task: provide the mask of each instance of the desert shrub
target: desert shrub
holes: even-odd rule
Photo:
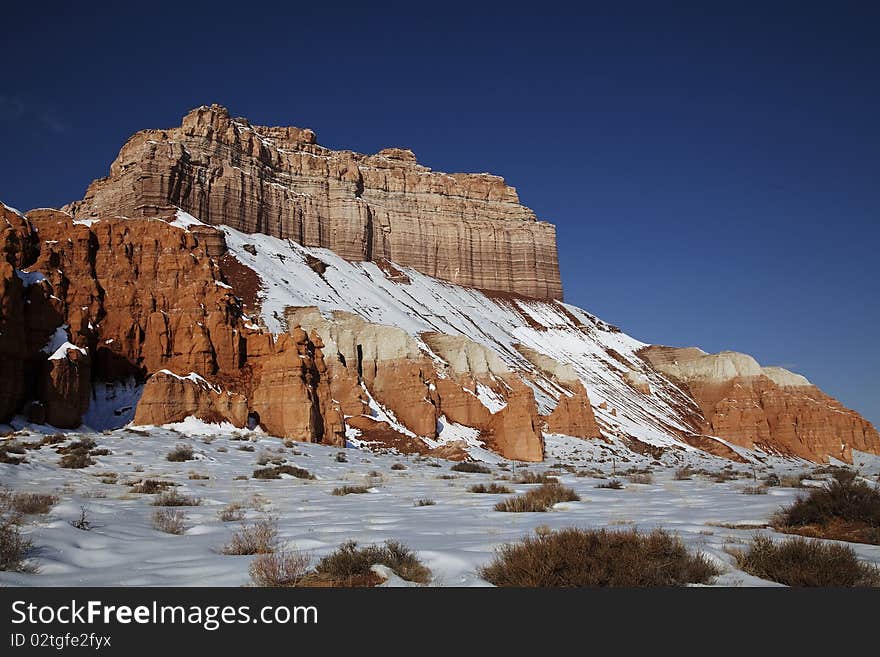
[[[174,490],[169,490],[161,493],[152,502],[153,506],[177,507],[186,506],[198,506],[202,503],[200,498],[184,495]]]
[[[780,476],[772,472],[763,479],[762,484],[766,487],[776,487],[780,486],[781,482]]]
[[[602,529],[591,530],[571,528],[553,532],[545,532],[524,538],[523,542],[501,546],[492,562],[480,570],[480,576],[497,586],[536,587],[598,587],[613,586],[636,587],[661,586],[680,586],[690,583],[707,583],[720,571],[703,556],[690,554],[679,538],[659,529],[647,534],[642,534],[635,530],[617,531]]]
[[[617,479],[612,479],[612,480],[601,482],[594,487],[601,489],[608,489],[619,490],[623,488],[623,485],[621,481]]]
[[[388,540],[382,546],[374,545],[359,547],[355,541],[344,542],[337,550],[321,559],[315,567],[316,574],[319,578],[339,586],[359,586],[375,584],[378,579],[371,570],[372,565],[383,565],[389,568],[402,578],[410,582],[426,583],[430,580],[431,574],[410,549],[398,541]]]
[[[738,477],[737,473],[729,470],[723,470],[712,474],[712,480],[716,483],[724,483],[730,481],[736,480]]]
[[[276,466],[254,470],[253,474],[253,478],[266,480],[271,479],[281,479],[280,474],[286,474],[301,479],[314,480],[315,476],[305,469],[290,465]]]
[[[500,502],[494,506],[496,511],[505,512],[545,512],[558,502],[577,501],[581,498],[571,489],[556,483],[548,483],[522,494]]]
[[[651,474],[645,473],[638,473],[627,476],[629,481],[634,484],[642,484],[646,485],[653,484],[654,480]]]
[[[185,527],[186,515],[181,509],[162,509],[152,513],[152,526],[156,529],[165,533],[177,535],[182,535],[185,531]]]
[[[435,500],[428,498],[421,498],[423,499],[418,499],[414,502],[414,506],[419,507],[432,506],[436,504]]]
[[[106,448],[99,448],[88,451],[89,456],[104,456],[111,455],[112,451]]]
[[[229,555],[242,555],[265,554],[274,552],[277,546],[278,538],[277,520],[273,518],[264,518],[251,523],[246,523],[233,534],[229,543],[222,548],[223,553]]]
[[[159,493],[173,485],[171,482],[149,479],[145,479],[138,483],[132,485],[129,492],[141,494],[154,494]]]
[[[274,552],[259,554],[252,562],[249,568],[249,573],[254,586],[261,587],[293,587],[298,585],[308,573],[311,561],[309,556],[297,551],[291,551],[283,548]]]
[[[761,484],[757,486],[747,486],[742,489],[742,493],[748,495],[767,495],[767,488]]]
[[[243,444],[238,447],[238,451],[253,452],[255,451],[255,447],[249,444]]]
[[[514,478],[514,483],[529,484],[558,483],[558,478],[544,473],[536,473],[529,471],[523,471]]]
[[[487,474],[492,471],[487,467],[478,463],[467,461],[463,461],[458,463],[457,463],[451,467],[451,471],[466,473],[474,473]]]
[[[775,543],[768,537],[757,535],[747,549],[733,553],[739,568],[755,576],[791,586],[804,587],[839,587],[880,586],[880,570],[859,561],[851,548],[842,545],[795,537]]]
[[[217,515],[220,520],[224,522],[239,521],[244,519],[245,515],[245,511],[243,505],[239,503],[229,503],[219,510]]]
[[[369,492],[369,488],[365,486],[355,486],[348,485],[340,487],[334,488],[331,493],[332,495],[337,496],[342,496],[350,494],[364,494]]]
[[[400,471],[401,470],[406,470],[407,466],[402,463],[395,463],[389,468],[392,470]]]
[[[512,492],[511,489],[503,485],[494,482],[487,485],[483,484],[478,484],[471,486],[468,490],[473,493],[500,494],[508,494]]]
[[[68,522],[74,528],[84,531],[90,531],[92,528],[92,523],[88,516],[88,506],[82,505],[79,517]]]
[[[35,571],[24,562],[32,547],[32,542],[21,534],[18,515],[10,508],[0,509],[0,571],[27,572]]]
[[[28,462],[25,456],[26,450],[23,446],[16,442],[11,440],[5,440],[0,443],[0,463],[3,463],[15,465]]]
[[[75,451],[64,454],[59,461],[59,466],[62,468],[75,469],[81,469],[94,464],[94,461],[90,458],[88,450],[83,450],[79,451]]]
[[[195,459],[193,448],[187,444],[179,444],[166,454],[166,459],[171,462],[183,462],[193,460]]]
[[[209,480],[210,478],[209,476],[205,475],[192,471],[188,475],[188,480]]]
[[[96,442],[91,438],[82,438],[72,442],[66,446],[56,448],[57,453],[62,454],[67,454],[85,451],[86,452],[96,448]]]
[[[341,452],[337,452],[335,456],[335,460],[340,463],[344,463],[348,462],[347,454],[343,451],[339,451]]]
[[[802,497],[786,508],[774,519],[774,523],[784,531],[791,530],[797,531],[810,528],[815,536],[880,544],[880,489],[855,478],[848,470],[836,472],[836,478],[823,487],[812,489],[807,496]]]
[[[693,470],[689,467],[686,466],[681,468],[677,469],[674,476],[675,480],[689,480],[692,478]]]
[[[35,515],[48,513],[58,500],[56,496],[50,494],[34,493],[10,493],[2,492],[0,495],[8,496],[8,504],[14,512],[21,514]]]

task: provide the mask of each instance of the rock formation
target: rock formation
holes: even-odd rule
[[[335,151],[319,146],[313,131],[298,128],[251,126],[246,119],[232,118],[223,106],[203,106],[187,114],[178,129],[141,131],[128,140],[111,166],[109,177],[93,182],[83,199],[65,208],[77,219],[113,216],[154,217],[179,207],[208,224],[226,224],[247,233],[259,232],[296,241],[304,245],[330,248],[349,260],[390,260],[452,283],[540,298],[562,298],[554,225],[537,220],[533,212],[520,204],[516,192],[499,177],[487,174],[444,174],[419,165],[411,151],[392,147],[369,156],[347,151]]]
[[[730,351],[708,354],[698,349],[651,346],[642,351],[642,355],[658,369],[687,388],[701,407],[707,423],[707,432],[747,448],[758,447],[815,461],[826,461],[830,456],[851,463],[853,449],[875,453],[880,452],[880,436],[869,422],[817,388],[804,377],[777,367],[762,367],[751,356]]]

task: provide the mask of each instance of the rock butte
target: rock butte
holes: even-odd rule
[[[536,220],[500,178],[488,175],[441,174],[418,165],[410,151],[389,148],[372,157],[320,147],[310,130],[256,127],[215,105],[190,111],[180,128],[139,132],[125,144],[106,178],[93,182],[83,199],[61,210],[39,209],[23,215],[0,204],[0,424],[19,414],[63,428],[77,427],[89,406],[105,404],[109,386],[125,382],[140,393],[130,408],[114,407],[121,423],[163,424],[191,417],[261,428],[275,436],[342,446],[350,442],[461,459],[483,447],[519,461],[542,460],[544,432],[625,444],[633,450],[696,449],[739,460],[743,449],[770,451],[817,461],[852,459],[852,449],[880,454],[880,436],[871,424],[799,376],[781,368],[763,367],[745,354],[645,345],[576,307],[562,303],[553,226]]]
[[[209,224],[224,224],[248,233],[261,232],[310,246],[330,248],[347,259],[379,261],[384,259],[457,284],[547,299],[562,299],[554,225],[537,220],[533,212],[519,203],[516,191],[497,176],[486,174],[445,174],[418,164],[412,151],[390,147],[370,156],[348,151],[335,151],[319,146],[311,129],[253,126],[245,119],[231,117],[225,107],[212,104],[187,113],[178,129],[140,131],[126,143],[111,166],[110,176],[92,183],[83,199],[64,208],[76,219],[106,216],[149,217],[180,208]]]

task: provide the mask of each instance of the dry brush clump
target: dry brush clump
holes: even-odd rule
[[[196,497],[184,495],[174,490],[161,492],[152,502],[153,506],[173,507],[192,506],[199,506],[201,503],[201,499]]]
[[[237,503],[230,503],[226,505],[218,511],[218,519],[224,522],[240,521],[244,519],[245,515],[245,509],[243,504],[235,502]]]
[[[162,509],[152,513],[152,526],[159,531],[170,534],[177,535],[182,535],[185,531],[185,527],[186,517],[185,512],[179,509]]]
[[[150,479],[146,479],[131,485],[130,492],[140,494],[156,494],[161,492],[174,485],[172,482]]]
[[[233,555],[248,555],[273,553],[276,549],[278,541],[278,527],[276,519],[271,517],[244,524],[234,532],[229,542],[222,549],[222,554]]]
[[[648,473],[637,473],[628,476],[629,482],[635,484],[649,485],[655,483],[652,475]]]
[[[0,497],[0,571],[27,572],[35,572],[35,569],[26,563],[26,559],[33,546],[32,542],[21,533],[21,513],[14,508],[13,496],[4,492]]]
[[[607,489],[618,490],[623,489],[623,485],[621,481],[617,479],[613,479],[608,481],[597,484],[594,488],[601,489]]]
[[[558,478],[544,473],[536,473],[529,471],[524,471],[520,473],[513,479],[514,483],[525,484],[535,484],[558,483]]]
[[[254,586],[275,588],[282,587],[294,587],[299,585],[310,572],[311,559],[309,555],[293,550],[282,548],[274,552],[259,554],[252,562],[249,568],[249,573]]]
[[[185,462],[195,459],[193,449],[190,445],[184,444],[179,444],[166,454],[166,460],[173,462]]]
[[[580,497],[572,489],[557,483],[550,483],[542,485],[538,488],[500,502],[494,506],[496,511],[505,512],[546,512],[554,505],[561,502],[579,501]]]
[[[27,515],[39,515],[48,513],[51,509],[58,501],[58,497],[50,494],[27,492],[14,493],[3,490],[0,493],[0,505],[7,507],[16,513]]]
[[[837,470],[834,479],[825,486],[811,489],[810,493],[781,511],[774,519],[774,527],[780,531],[808,536],[880,545],[880,488],[860,480],[851,471]]]
[[[468,488],[468,491],[473,493],[494,494],[507,494],[512,493],[512,490],[506,486],[494,482],[487,485],[485,484],[477,484]]]
[[[545,531],[525,538],[522,542],[501,546],[492,562],[480,570],[480,576],[497,586],[528,587],[626,587],[681,586],[691,583],[708,583],[720,570],[703,556],[689,553],[679,538],[659,529],[647,534],[632,530],[581,529],[571,528],[552,532]]]
[[[757,535],[746,550],[732,551],[738,567],[754,576],[795,587],[851,587],[880,586],[880,570],[873,566],[860,562],[852,549],[848,546],[794,537],[776,543],[767,536]]]
[[[470,473],[487,474],[491,473],[490,468],[475,462],[467,461],[463,461],[453,465],[450,469],[455,472]]]
[[[361,547],[354,541],[343,543],[337,550],[321,559],[316,566],[314,575],[308,578],[312,584],[339,586],[373,586],[381,581],[380,577],[371,570],[372,565],[384,565],[393,571],[404,580],[424,584],[430,581],[431,573],[420,561],[412,550],[398,541],[388,540],[382,545],[372,545]]]
[[[252,478],[265,480],[276,479],[280,479],[282,474],[285,474],[300,479],[313,480],[317,478],[305,469],[290,465],[282,465],[254,470]]]
[[[345,485],[345,486],[334,488],[331,493],[333,496],[344,496],[350,494],[364,494],[369,493],[369,488],[366,486],[359,486]]]

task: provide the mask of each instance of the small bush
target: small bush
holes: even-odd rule
[[[294,466],[288,465],[282,465],[254,470],[253,474],[253,478],[266,480],[273,479],[281,479],[280,474],[286,474],[301,479],[314,480],[315,476],[311,474],[308,470]]]
[[[245,515],[245,511],[243,505],[239,503],[230,503],[223,507],[218,513],[218,518],[224,522],[239,521],[244,519]]]
[[[27,515],[46,514],[57,503],[58,499],[55,495],[36,493],[17,493],[11,495],[10,503],[13,510],[18,513]]]
[[[188,480],[209,480],[210,478],[209,476],[205,475],[195,472],[191,471],[188,475]]]
[[[90,457],[88,451],[78,451],[65,454],[59,461],[60,468],[77,469],[81,469],[93,465],[94,461]]]
[[[466,473],[474,473],[487,474],[492,471],[487,467],[478,463],[467,461],[463,461],[458,463],[457,463],[451,467],[451,471]]]
[[[617,479],[613,479],[611,480],[599,483],[594,487],[601,489],[608,489],[619,490],[623,488],[623,485],[621,481]]]
[[[234,533],[227,545],[222,548],[223,553],[229,555],[243,555],[266,554],[274,552],[277,546],[278,538],[277,521],[273,518],[265,518],[251,523],[247,523]]]
[[[580,497],[570,488],[565,487],[557,483],[542,484],[539,488],[531,490],[521,495],[510,498],[495,505],[495,510],[502,512],[545,512],[558,502],[579,501]]]
[[[759,535],[754,537],[747,550],[733,553],[739,568],[755,576],[791,586],[804,587],[847,587],[880,586],[880,569],[860,562],[851,548],[837,544],[829,544],[797,537],[775,543],[768,537]]]
[[[193,460],[195,459],[193,448],[187,444],[179,444],[166,454],[166,459],[171,462],[183,462]]]
[[[171,482],[150,479],[146,479],[131,486],[130,492],[140,494],[154,494],[159,493],[173,485]]]
[[[781,512],[773,522],[779,529],[793,533],[801,533],[812,536],[867,543],[880,544],[880,489],[856,479],[850,471],[840,470],[835,473],[836,478],[823,487],[812,489],[808,495],[799,499]]]
[[[88,517],[88,509],[84,504],[81,508],[80,516],[76,519],[68,522],[70,525],[77,529],[84,531],[89,531],[92,529],[92,525],[91,521]]]
[[[435,500],[428,498],[423,498],[415,501],[413,506],[419,507],[432,506],[436,504]]]
[[[746,495],[767,495],[767,488],[761,484],[757,486],[747,486],[742,489],[742,493]]]
[[[516,476],[513,483],[528,484],[558,483],[558,478],[553,476],[548,475],[545,473],[536,473],[529,471],[523,471]]]
[[[249,573],[254,586],[261,587],[296,587],[308,573],[311,561],[309,556],[299,552],[281,549],[275,552],[260,554],[253,560],[249,568]]]
[[[18,517],[13,513],[8,511],[0,513],[0,571],[23,572],[33,572],[35,571],[24,562],[32,547],[32,542],[21,534]]]
[[[365,486],[355,486],[348,485],[340,487],[334,488],[331,493],[332,495],[337,496],[342,496],[350,494],[364,494],[369,492],[369,488]]]
[[[526,538],[520,543],[504,545],[498,551],[494,560],[480,571],[480,576],[497,586],[532,587],[598,587],[613,586],[636,587],[661,586],[681,586],[690,583],[707,583],[719,573],[718,569],[703,556],[690,555],[679,538],[659,529],[645,535],[634,530],[610,531],[605,529],[589,530],[572,528],[553,532],[546,531]]]
[[[678,469],[677,469],[674,476],[675,480],[691,480],[693,472],[690,467],[683,467]]]
[[[185,527],[186,515],[181,509],[161,509],[153,513],[152,518],[152,526],[156,529],[165,533],[177,535],[182,535],[185,531]]]
[[[398,471],[407,469],[407,466],[402,463],[395,463],[389,468],[392,470]]]
[[[198,506],[202,503],[200,498],[183,495],[173,490],[163,492],[156,497],[153,502],[153,506],[177,507],[186,506]]]
[[[400,542],[389,540],[381,546],[372,545],[359,548],[356,542],[350,541],[342,544],[337,550],[321,559],[315,569],[317,577],[338,586],[369,586],[377,584],[380,579],[370,570],[373,565],[383,565],[389,568],[402,578],[410,582],[427,583],[430,579],[431,573],[418,559],[412,551]]]
[[[630,483],[637,484],[649,485],[654,483],[654,480],[651,474],[643,473],[639,473],[627,476]]]
[[[249,444],[243,444],[238,447],[238,451],[253,452],[255,451],[255,447]]]
[[[341,451],[336,453],[335,460],[340,463],[347,463],[348,461],[347,454],[343,451]]]
[[[508,494],[512,492],[512,490],[504,485],[498,484],[494,482],[488,485],[482,484],[478,484],[471,486],[468,490],[473,493],[496,494]]]

